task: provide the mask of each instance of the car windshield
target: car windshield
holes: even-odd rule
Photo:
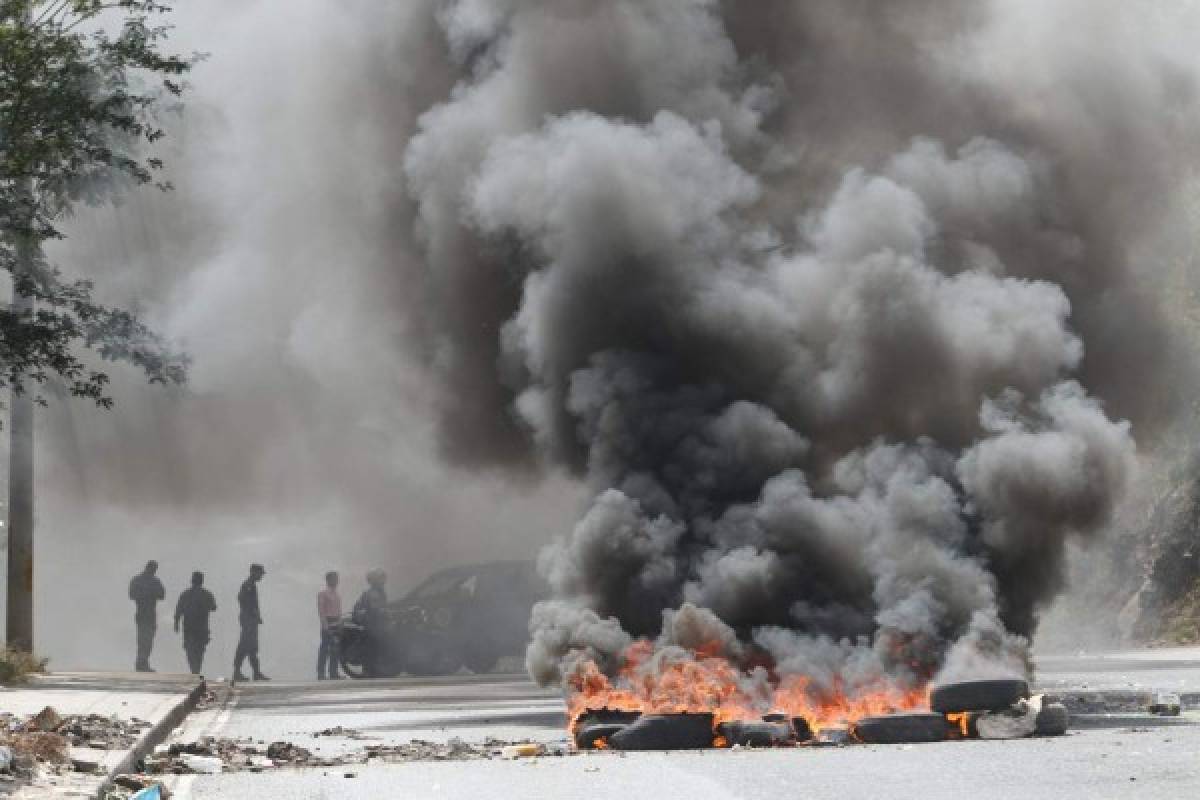
[[[454,572],[447,574],[435,575],[413,591],[411,598],[420,599],[432,597],[448,593],[456,589],[463,589],[472,594],[478,579],[475,573]]]

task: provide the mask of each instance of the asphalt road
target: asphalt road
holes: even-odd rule
[[[1200,717],[1173,720],[1126,714],[1081,718],[1069,736],[1050,739],[766,751],[715,751],[676,753],[602,753],[514,760],[353,764],[344,768],[296,769],[180,778],[173,787],[181,800],[208,798],[504,798],[700,798],[865,798],[992,799],[1187,797],[1200,794]],[[365,741],[340,737],[313,738],[313,733],[339,725],[357,730],[372,743],[401,743],[417,738],[442,742],[456,736],[475,743],[488,738],[565,742],[560,698],[531,686],[521,675],[375,682],[252,685],[239,691],[229,708],[209,710],[190,719],[178,737],[186,741],[205,734],[270,741],[285,739],[327,756],[360,751]],[[1200,690],[1200,649],[1135,653],[1043,657],[1038,680],[1055,687]]]

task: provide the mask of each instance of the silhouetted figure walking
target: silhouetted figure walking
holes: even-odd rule
[[[135,623],[137,635],[135,670],[141,672],[153,672],[148,660],[152,650],[156,627],[156,603],[165,598],[165,589],[156,575],[158,564],[156,560],[149,560],[142,572],[131,579],[128,592],[130,598],[135,604]]]
[[[191,673],[197,675],[201,675],[204,654],[210,639],[209,616],[217,607],[213,594],[208,590],[203,588],[204,574],[196,570],[191,576],[191,587],[180,594],[174,616],[174,629],[178,634],[182,619],[183,644]]]
[[[325,575],[326,587],[317,594],[317,607],[320,624],[320,643],[318,653],[317,680],[338,679],[339,641],[342,607],[341,599],[337,589],[340,577],[336,571],[330,571]]]
[[[253,680],[270,680],[267,676],[261,672],[258,654],[259,646],[259,628],[262,624],[257,591],[257,584],[265,573],[263,565],[253,564],[250,568],[250,575],[242,584],[238,594],[240,635],[235,656],[233,681],[247,681],[240,668],[245,660],[249,660],[252,670]]]
[[[367,573],[368,588],[359,598],[353,611],[353,618],[365,628],[366,648],[364,671],[367,677],[377,677],[384,674],[384,655],[388,649],[387,600],[385,587],[387,574],[381,569],[373,569]]]

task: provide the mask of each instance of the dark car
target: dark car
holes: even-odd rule
[[[405,672],[418,675],[450,674],[465,666],[477,674],[493,670],[502,657],[521,655],[528,640],[528,624],[532,605],[547,595],[548,588],[531,561],[505,561],[455,567],[436,572],[399,600],[389,602],[370,670],[366,666],[372,657],[364,622],[353,614],[343,621],[341,656],[345,673],[353,677],[387,677]]]

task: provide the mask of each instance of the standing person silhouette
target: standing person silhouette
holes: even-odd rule
[[[383,569],[372,569],[367,574],[368,587],[356,603],[352,613],[356,621],[364,627],[366,636],[366,649],[364,667],[364,672],[367,677],[384,677],[386,669],[385,654],[390,650],[388,617],[387,613],[386,574]]]
[[[165,590],[162,583],[156,575],[159,563],[154,560],[149,560],[143,571],[131,579],[128,590],[129,597],[135,604],[136,645],[135,670],[139,672],[155,672],[148,664],[156,631],[156,603],[165,598]]]
[[[339,574],[335,571],[330,571],[325,575],[326,587],[317,594],[317,608],[320,625],[320,643],[318,653],[317,674],[318,680],[335,680],[341,678],[338,672],[339,654],[339,629],[342,613],[342,602],[338,592]]]
[[[240,635],[235,656],[233,682],[243,682],[248,680],[241,671],[242,663],[248,659],[252,669],[252,678],[257,681],[270,680],[260,669],[259,656],[259,628],[262,623],[257,591],[257,584],[265,574],[265,568],[259,564],[251,564],[249,577],[242,584],[238,594]]]
[[[180,594],[174,616],[174,629],[177,634],[180,630],[180,624],[182,619],[183,644],[191,673],[197,675],[201,675],[204,653],[210,640],[209,615],[217,608],[214,596],[209,590],[203,588],[204,576],[202,572],[194,571],[191,578],[191,587]]]

